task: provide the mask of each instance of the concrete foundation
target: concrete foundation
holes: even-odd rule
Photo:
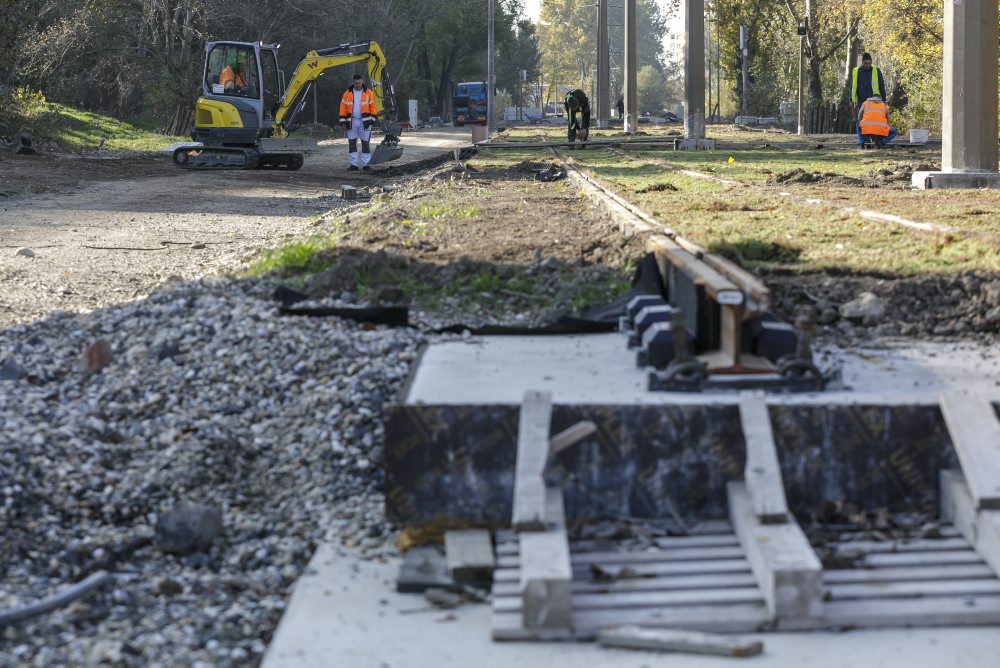
[[[386,501],[389,518],[399,525],[419,524],[441,515],[484,525],[503,526],[510,521],[520,404],[527,388],[553,392],[552,435],[584,420],[594,421],[597,431],[558,456],[558,465],[568,475],[564,485],[567,519],[571,524],[599,517],[620,516],[690,519],[726,516],[726,483],[742,478],[746,457],[736,393],[712,392],[687,394],[647,391],[645,371],[637,368],[621,334],[560,337],[496,337],[436,344],[425,351],[403,402],[388,409],[386,431]],[[799,515],[818,512],[827,502],[850,500],[860,507],[920,510],[938,507],[938,471],[958,465],[938,404],[938,392],[948,387],[975,387],[995,401],[1000,397],[994,382],[1000,366],[1000,352],[972,347],[942,355],[940,344],[924,348],[817,351],[821,368],[839,367],[844,388],[820,393],[768,396],[767,401],[789,509]]]
[[[675,150],[690,151],[707,151],[716,149],[716,140],[712,139],[703,139],[687,139],[677,140],[674,146]]]
[[[912,188],[919,189],[1000,189],[1000,172],[958,172],[936,171],[919,171],[912,174]]]

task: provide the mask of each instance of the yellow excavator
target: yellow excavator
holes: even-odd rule
[[[185,169],[277,169],[297,170],[302,167],[305,152],[316,145],[314,140],[289,139],[289,134],[299,126],[299,119],[317,79],[327,69],[361,62],[365,63],[374,97],[378,120],[384,137],[373,153],[371,165],[398,159],[403,154],[399,142],[401,133],[393,86],[386,69],[386,59],[379,45],[373,41],[310,51],[297,66],[286,86],[284,73],[278,68],[278,44],[219,41],[206,43],[206,55],[201,97],[197,101],[191,142],[178,145],[172,153],[174,164]]]

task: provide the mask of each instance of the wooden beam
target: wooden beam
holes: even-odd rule
[[[977,553],[996,575],[1000,577],[1000,510],[976,510],[974,500],[965,479],[959,471],[951,470],[942,470],[940,476],[941,514],[943,519],[954,524]]]
[[[484,529],[475,529],[471,530],[457,530],[447,531],[444,536],[445,550],[448,571],[456,583],[487,583],[491,581],[495,563],[493,547],[490,532]]]
[[[646,650],[740,657],[758,655],[764,650],[762,641],[717,634],[673,629],[654,629],[636,626],[620,626],[599,631],[596,641],[603,646],[642,650]]]
[[[797,523],[792,519],[786,523],[765,525],[758,521],[744,483],[731,481],[728,485],[728,495],[730,519],[739,538],[764,597],[769,612],[776,622],[794,625],[804,621],[821,618],[823,613],[822,588],[822,565]]]
[[[991,402],[977,393],[957,390],[950,390],[940,393],[940,406],[976,510],[985,508],[1000,509],[1000,423]]]
[[[745,486],[750,495],[755,515],[761,523],[785,523],[789,516],[781,472],[775,445],[769,413],[764,394],[759,392],[745,392],[740,395],[739,405],[741,422],[746,448]]]
[[[571,628],[573,603],[572,588],[573,573],[565,524],[562,491],[548,487],[546,491],[546,509],[545,514],[548,524],[545,530],[520,533],[520,597],[512,599],[521,607],[522,624],[527,630],[540,628],[565,630],[568,634]]]
[[[517,531],[540,531],[546,528],[546,495],[543,473],[548,457],[552,393],[529,390],[525,393],[520,412],[513,504],[512,525]]]

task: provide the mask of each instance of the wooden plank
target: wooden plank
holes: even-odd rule
[[[570,447],[585,438],[596,432],[597,428],[593,421],[585,420],[577,423],[552,437],[549,442],[549,458]]]
[[[675,550],[661,550],[657,549],[640,552],[586,552],[572,554],[571,559],[573,564],[635,564],[677,561],[704,561],[741,558],[744,554],[740,547],[721,546]],[[517,566],[516,558],[511,555],[500,555],[497,560],[498,567],[507,568]]]
[[[652,538],[652,542],[658,547],[666,549],[687,549],[707,547],[735,547],[739,545],[738,540],[734,534],[713,534],[701,536]],[[571,552],[575,554],[590,552],[606,552],[618,547],[622,550],[630,549],[630,539],[618,540],[604,539],[580,540],[570,542]],[[517,554],[517,544],[515,540],[497,544],[495,552],[499,555]]]
[[[755,586],[742,588],[692,590],[655,592],[639,591],[628,591],[609,593],[593,593],[573,594],[572,599],[572,610],[684,606],[697,605],[726,605],[759,602],[763,600],[760,590]],[[494,601],[494,609],[501,612],[522,609],[522,600],[515,596],[501,596]]]
[[[774,441],[771,422],[764,394],[760,392],[742,392],[739,401],[740,416],[746,448],[745,484],[750,496],[755,514],[761,523],[782,523],[788,520],[788,510],[778,458]]]
[[[495,560],[490,532],[484,529],[458,530],[446,531],[444,539],[448,571],[456,582],[482,583],[491,581]]]
[[[598,633],[597,642],[603,646],[652,651],[677,652],[723,656],[744,657],[760,654],[763,650],[763,643],[757,640],[699,632],[670,629],[653,629],[636,626],[622,626],[602,630]]]
[[[520,597],[516,599],[523,608],[522,622],[526,628],[569,628],[571,622],[572,600],[571,583],[573,576],[564,518],[562,490],[549,488],[546,492],[546,506],[545,515],[553,523],[544,531],[523,532],[520,537],[520,561],[521,567],[519,583]]]
[[[981,564],[983,560],[972,548],[962,551],[928,552],[904,553],[888,553],[867,555],[857,562],[859,567],[882,568],[910,566],[937,566],[963,564]]]
[[[947,520],[953,523],[971,545],[978,555],[991,568],[994,573],[1000,576],[1000,510],[984,510],[976,511],[971,493],[961,473],[957,471],[942,471],[940,475],[941,499],[941,515]]]
[[[875,600],[827,602],[823,608],[827,623],[832,626],[843,627],[951,626],[958,625],[989,625],[1000,624],[1000,596],[958,596],[920,599]]]
[[[580,640],[593,640],[601,629],[622,624],[633,624],[654,628],[670,628],[723,633],[751,633],[767,628],[770,624],[766,608],[762,603],[724,606],[699,606],[609,610],[575,610],[573,614],[574,637]],[[492,635],[494,640],[546,640],[566,637],[544,631],[540,633],[523,629],[519,623],[520,616],[518,612],[502,613],[494,611],[492,618]]]
[[[519,421],[512,519],[512,526],[519,531],[539,531],[545,529],[546,494],[542,474],[548,456],[552,393],[529,390],[525,394],[521,405]]]
[[[854,541],[872,540],[873,531],[846,531],[837,533],[838,540],[843,543]],[[949,524],[942,524],[937,527],[937,532],[940,538],[953,538],[961,536],[960,532],[953,526]]]
[[[924,567],[904,567],[896,568],[828,570],[823,573],[823,586],[852,583],[871,582],[906,582],[994,578],[994,574],[986,564],[966,564]]]
[[[756,587],[756,580],[748,570],[742,573],[736,573],[671,577],[644,577],[620,579],[612,582],[600,582],[578,579],[574,579],[572,586],[572,594],[593,593],[611,593],[621,591],[676,591],[696,589],[707,589],[737,587]],[[513,596],[519,594],[518,582],[504,581],[495,583],[492,592],[494,596]]]
[[[770,613],[777,621],[790,620],[808,620],[822,615],[822,565],[795,519],[783,524],[763,524],[758,521],[745,485],[740,482],[730,482],[727,487],[731,520],[762,591]]]
[[[953,551],[969,549],[969,543],[961,536],[952,538],[934,539],[918,539],[910,541],[856,541],[833,543],[827,543],[825,547],[834,549],[839,553],[856,551],[868,554],[891,553],[926,552]]]
[[[947,390],[940,394],[940,406],[976,510],[985,509],[1000,509],[1000,423],[991,402],[977,393],[960,390]]]
[[[736,559],[701,562],[665,562],[629,565],[631,568],[641,575],[660,576],[703,575],[750,572],[750,567],[747,561],[742,558]],[[494,571],[494,582],[504,582],[519,581],[520,572],[516,563],[513,567],[503,567]],[[580,564],[573,567],[575,579],[588,579],[590,575],[589,564]]]
[[[1000,580],[993,578],[988,579],[948,581],[944,580],[920,582],[887,583],[883,582],[869,583],[840,584],[825,587],[828,599],[833,601],[856,599],[882,598],[887,599],[971,595],[1000,595]]]

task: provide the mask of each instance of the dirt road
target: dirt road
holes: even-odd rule
[[[75,156],[60,154],[3,157],[0,167],[0,327],[30,321],[56,309],[75,311],[97,308],[136,298],[174,277],[189,280],[233,266],[257,250],[310,231],[320,214],[345,205],[339,198],[341,184],[385,186],[402,182],[418,163],[470,142],[468,132],[443,129],[408,133],[404,138],[404,157],[369,174],[347,172],[346,140],[324,142],[298,172],[254,171],[187,172],[174,167],[166,156]],[[15,250],[30,247],[35,257],[17,256]]]

